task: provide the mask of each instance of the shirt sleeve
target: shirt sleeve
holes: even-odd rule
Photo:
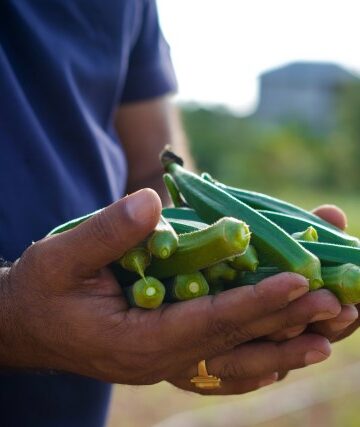
[[[175,92],[177,88],[177,83],[170,55],[170,49],[163,35],[159,24],[157,8],[155,0],[145,0],[144,5],[142,23],[138,36],[130,54],[128,70],[121,98],[121,103],[126,103],[154,98],[168,93]]]

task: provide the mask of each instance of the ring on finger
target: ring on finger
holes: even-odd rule
[[[203,389],[209,389],[207,390],[215,389],[219,388],[221,385],[221,379],[215,376],[211,375],[209,375],[206,366],[206,362],[207,361],[203,360],[198,363],[198,375],[192,378],[190,381],[192,383],[198,388]]]

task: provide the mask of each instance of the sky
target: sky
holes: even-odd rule
[[[247,0],[157,0],[162,28],[166,38],[171,47],[171,52],[179,84],[178,100],[214,104],[223,104],[241,114],[248,114],[256,107],[259,75],[266,70],[297,60],[321,61],[332,61],[344,66],[355,73],[360,73],[360,27],[359,23],[360,5],[359,0]]]

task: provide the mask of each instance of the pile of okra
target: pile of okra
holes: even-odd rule
[[[160,157],[165,170],[164,181],[174,207],[164,208],[158,226],[146,240],[130,250],[110,266],[124,290],[130,305],[147,309],[157,308],[163,303],[182,301],[220,292],[238,286],[255,284],[263,279],[283,271],[299,273],[309,279],[310,291],[325,287],[335,294],[340,301],[345,304],[360,302],[360,240],[348,234],[308,211],[279,199],[263,194],[228,186],[215,180],[207,172],[199,175],[185,169],[182,160],[170,151],[165,150]],[[94,214],[90,214],[57,227],[50,234],[59,233],[74,226]]]

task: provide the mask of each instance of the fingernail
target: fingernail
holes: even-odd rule
[[[126,203],[125,208],[130,218],[135,222],[141,224],[148,223],[150,218],[153,216],[156,208],[155,196],[155,192],[149,189],[144,189],[132,194],[126,198]]]
[[[309,288],[309,287],[304,285],[299,288],[292,291],[288,296],[288,301],[290,302],[298,298],[308,292]]]
[[[310,322],[314,322],[324,320],[330,319],[336,316],[336,314],[328,311],[329,312],[324,312],[316,314],[310,321]]]
[[[279,374],[278,376],[278,372],[275,372],[269,376],[264,378],[264,379],[259,382],[259,387],[262,387],[270,385],[277,381]]]
[[[305,358],[305,364],[308,365],[315,364],[325,360],[329,357],[325,354],[321,352],[314,350],[313,350],[306,353]]]
[[[349,326],[354,322],[352,321],[349,321],[345,322],[334,322],[329,325],[330,329],[334,332],[338,332],[348,327]]]

